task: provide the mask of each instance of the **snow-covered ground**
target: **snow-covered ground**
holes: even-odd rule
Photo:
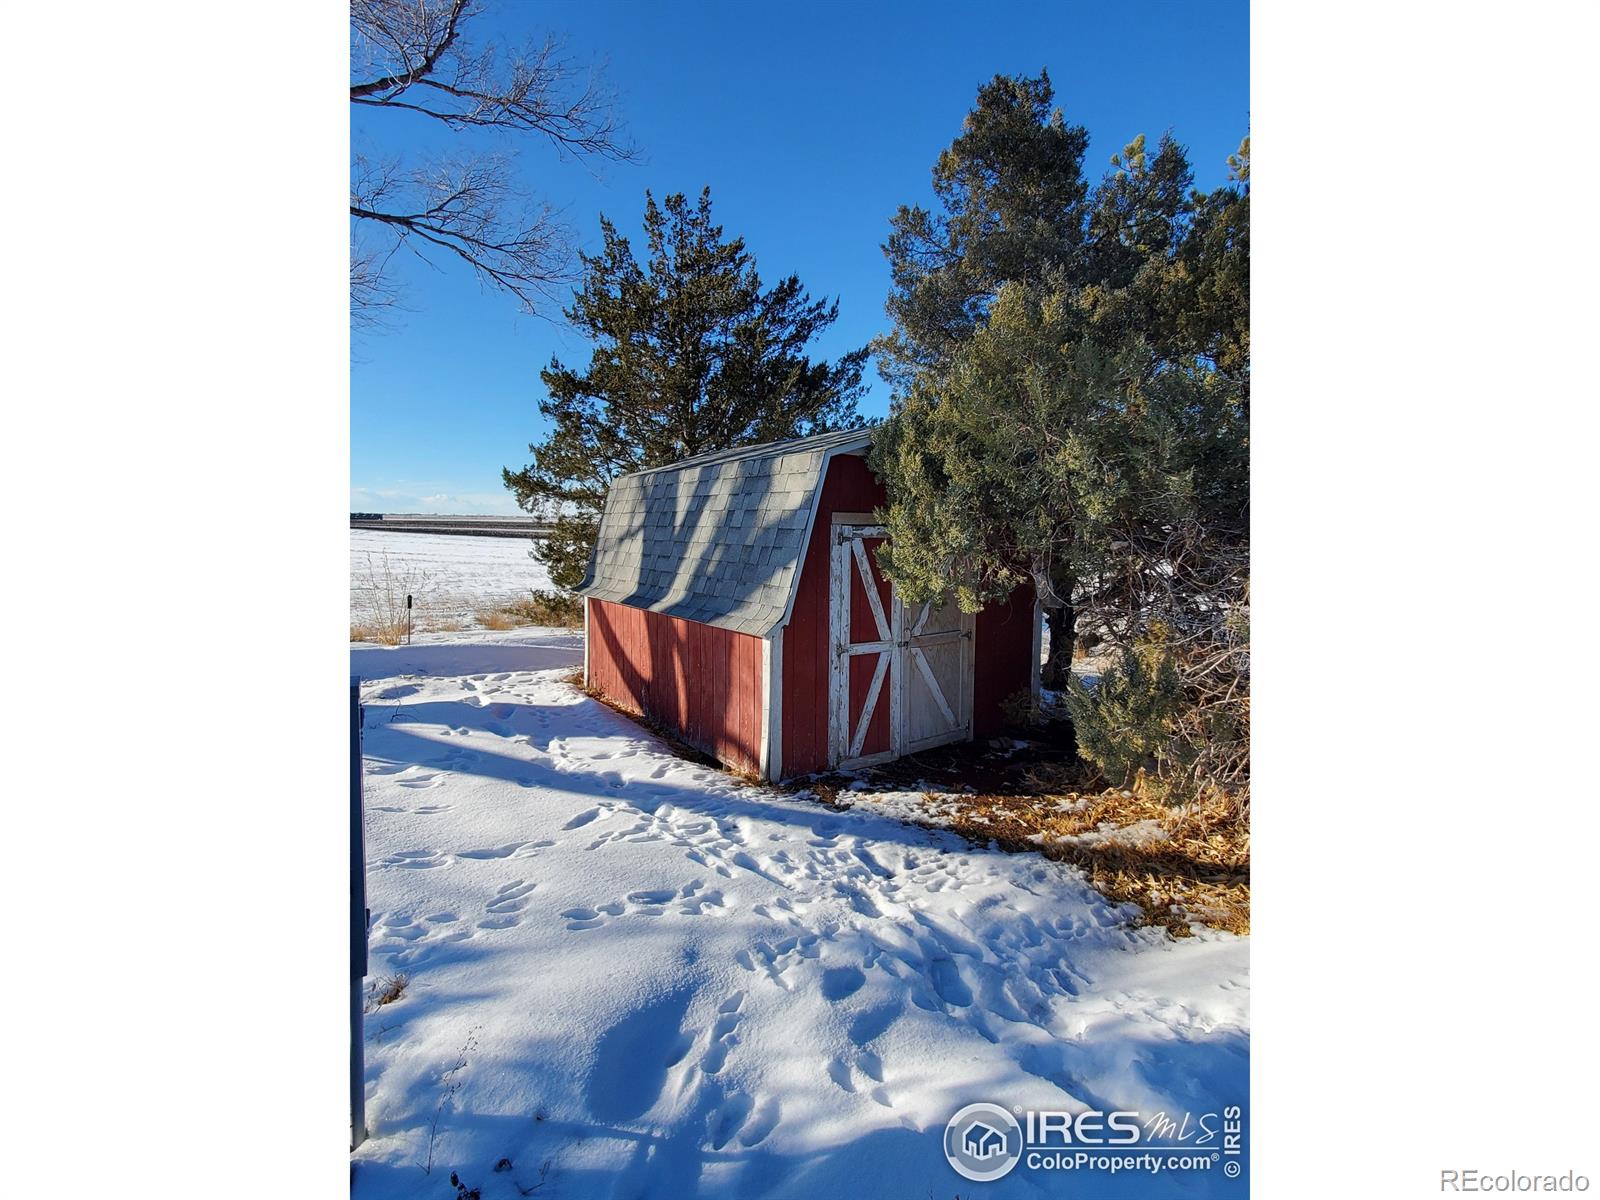
[[[1030,854],[1006,854],[860,808],[839,812],[678,759],[640,728],[562,681],[581,660],[580,637],[562,630],[431,635],[406,648],[353,647],[352,670],[364,677],[368,876],[373,976],[409,975],[404,997],[367,1017],[368,1142],[355,1154],[354,1197],[455,1197],[450,1172],[487,1200],[518,1197],[780,1197],[921,1200],[953,1196],[1245,1196],[1247,1183],[1213,1170],[1153,1175],[1015,1170],[998,1184],[968,1184],[946,1164],[940,1142],[947,1118],[969,1103],[1199,1115],[1248,1104],[1248,942],[1211,931],[1176,943],[1158,929],[1136,929],[1070,868]]]
[[[378,601],[373,592],[394,592],[402,608],[407,591],[416,595],[421,629],[437,623],[470,625],[476,611],[495,602],[526,597],[531,590],[551,587],[546,568],[529,556],[533,543],[530,538],[388,532],[368,529],[350,529],[351,617],[353,624],[368,616]]]

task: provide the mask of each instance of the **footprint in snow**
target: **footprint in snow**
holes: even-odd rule
[[[703,851],[696,849],[691,849],[685,852],[685,857],[696,864],[713,870],[723,878],[731,879],[733,875],[731,870],[720,862],[713,862]]]
[[[416,923],[410,915],[397,913],[385,916],[377,926],[381,938],[409,942],[426,936],[427,930]]]
[[[712,1114],[709,1129],[712,1150],[721,1150],[736,1136],[745,1125],[754,1107],[754,1103],[746,1094],[736,1093],[717,1107]]]
[[[396,852],[381,861],[381,866],[390,868],[413,869],[428,869],[446,866],[451,862],[450,856],[432,849],[416,849]]]
[[[568,919],[567,930],[580,930],[598,927],[612,918],[627,914],[652,918],[664,915],[673,899],[684,901],[677,910],[684,915],[702,915],[708,912],[719,912],[727,908],[727,903],[719,890],[703,891],[703,880],[696,879],[681,888],[646,889],[629,893],[625,900],[614,901],[591,908],[581,907],[565,910],[560,915]]]
[[[630,844],[640,844],[661,841],[665,837],[654,818],[635,813],[638,819],[629,827],[602,834],[587,846],[587,850],[594,850],[613,842],[622,842]]]
[[[663,905],[676,897],[678,893],[672,889],[658,889],[636,891],[628,895],[627,900],[642,915],[661,915],[664,911]]]
[[[886,1088],[882,1086],[883,1074],[882,1062],[875,1055],[868,1052],[859,1055],[855,1063],[851,1064],[841,1057],[835,1057],[827,1063],[826,1072],[831,1081],[842,1091],[848,1094],[858,1094],[862,1089],[858,1088],[855,1077],[857,1071],[873,1086],[866,1087],[866,1093],[873,1101],[886,1108],[893,1108],[892,1102]]]
[[[928,965],[928,976],[934,990],[944,1004],[956,1007],[969,1007],[973,1001],[972,992],[962,977],[958,967],[949,957],[933,959]]]
[[[824,970],[821,987],[824,996],[831,1001],[837,1001],[849,997],[859,990],[865,984],[865,976],[861,970],[854,966],[830,967]]]
[[[725,909],[728,904],[719,888],[697,894],[684,893],[684,903],[679,906],[679,911],[687,915],[703,915],[710,909]]]
[[[848,1094],[854,1094],[856,1090],[849,1065],[842,1058],[835,1057],[826,1064],[826,1073],[835,1085],[842,1091]]]
[[[626,909],[624,904],[613,902],[595,908],[579,907],[563,910],[559,915],[568,921],[566,928],[570,930],[582,930],[599,927],[607,923],[609,919],[621,915]]]
[[[748,1148],[758,1145],[770,1135],[781,1119],[781,1107],[777,1097],[768,1097],[758,1104],[738,1137],[739,1145]]]
[[[457,857],[477,860],[531,857],[540,850],[555,845],[553,841],[542,840],[513,843],[501,846],[470,850],[457,852]]]
[[[412,968],[423,964],[439,947],[468,938],[471,933],[461,926],[454,913],[442,912],[423,917],[420,923],[407,914],[395,913],[382,917],[373,928],[378,940],[374,947],[375,951],[386,956],[393,968]]]
[[[821,955],[820,934],[808,933],[786,937],[773,944],[760,939],[749,949],[740,949],[735,956],[735,961],[743,968],[754,973],[765,973],[770,980],[786,991],[793,992],[797,987],[785,976],[801,960],[816,959]]]
[[[742,991],[735,993],[723,1002],[719,1009],[719,1015],[711,1030],[708,1049],[701,1061],[701,1069],[708,1075],[714,1075],[722,1070],[729,1052],[738,1041],[736,1030],[742,1018],[740,1011],[746,995]]]
[[[537,883],[514,880],[498,889],[494,899],[485,905],[488,916],[478,922],[478,928],[486,930],[510,928],[520,923],[522,910],[527,906],[531,892],[536,888]]]

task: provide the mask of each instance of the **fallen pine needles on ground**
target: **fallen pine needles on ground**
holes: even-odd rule
[[[1090,883],[1111,900],[1139,905],[1146,924],[1165,926],[1174,937],[1190,936],[1193,921],[1241,935],[1249,934],[1249,803],[1245,796],[1214,794],[1180,805],[1170,805],[1119,788],[1094,793],[1046,792],[1036,795],[939,795],[936,802],[953,810],[947,827],[964,834],[1033,849],[1082,868]]]
[[[1033,851],[1079,867],[1093,886],[1111,901],[1138,905],[1142,924],[1165,927],[1174,938],[1190,936],[1195,922],[1242,936],[1249,933],[1249,794],[1210,793],[1184,804],[1171,804],[1140,794],[1140,788],[1094,790],[1083,777],[1084,767],[1060,761],[1028,761],[1026,753],[1014,758],[975,750],[964,758],[956,753],[930,763],[911,759],[865,774],[865,784],[836,776],[797,782],[797,786],[831,805],[872,803],[875,791],[893,791],[895,815],[1012,851]],[[919,778],[910,790],[922,792],[922,807],[905,807],[906,782],[931,767],[939,775],[935,786]]]

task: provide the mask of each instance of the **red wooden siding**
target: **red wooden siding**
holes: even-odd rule
[[[762,723],[762,638],[606,601],[589,601],[588,684],[614,703],[643,712],[672,728],[679,738],[739,770],[759,772]]]
[[[782,774],[791,777],[827,768],[829,668],[832,654],[829,644],[830,540],[834,512],[871,512],[886,502],[882,486],[859,455],[836,455],[829,464],[799,580],[790,622],[784,630],[782,649]]]
[[[1030,583],[1020,585],[1006,601],[990,604],[978,613],[974,635],[975,647],[973,731],[975,737],[993,734],[1007,724],[1003,706],[1007,698],[1020,691],[1030,691],[1038,664],[1034,657],[1034,589]]]

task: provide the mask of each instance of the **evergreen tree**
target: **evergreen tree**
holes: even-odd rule
[[[1113,172],[1091,189],[1082,169],[1088,134],[1055,109],[1048,71],[1035,78],[999,76],[981,87],[960,135],[941,153],[932,172],[938,211],[905,205],[893,216],[886,250],[893,282],[886,308],[895,328],[873,343],[881,372],[903,398],[916,378],[935,379],[948,370],[961,348],[988,320],[1001,289],[1014,284],[1067,299],[1054,307],[1058,336],[1092,339],[1113,356],[1132,341],[1144,342],[1161,362],[1217,350],[1215,328],[1242,312],[1242,327],[1248,327],[1247,289],[1240,309],[1224,311],[1241,293],[1211,285],[1211,311],[1204,311],[1197,298],[1209,277],[1239,266],[1227,236],[1230,194],[1211,201],[1194,193],[1186,151],[1168,134],[1150,156],[1142,134],[1112,159]],[[1077,623],[1074,579],[1061,558],[1051,558],[1059,573],[1038,582],[1051,621],[1046,683],[1057,688],[1065,682]]]
[[[1032,577],[1051,618],[1047,686],[1065,687],[1076,625],[1082,617],[1126,652],[1099,699],[1081,690],[1070,699],[1086,753],[1114,776],[1137,762],[1159,774],[1182,770],[1189,781],[1237,779],[1247,760],[1248,372],[1248,141],[1231,161],[1236,186],[1195,193],[1186,152],[1167,134],[1151,154],[1142,135],[1111,159],[1112,170],[1091,190],[1082,181],[1084,137],[1054,109],[1047,75],[1036,79],[997,79],[980,89],[976,108],[934,169],[940,213],[902,207],[886,244],[894,284],[887,307],[896,328],[874,346],[896,397],[873,457],[888,489],[886,568],[907,596],[923,597],[952,588],[968,610]]]
[[[607,490],[616,476],[709,451],[853,427],[862,423],[856,411],[867,349],[857,350],[830,364],[806,356],[808,343],[837,319],[837,302],[813,301],[793,274],[765,289],[742,239],[727,239],[713,222],[708,188],[695,203],[676,193],[659,204],[648,193],[644,221],[648,254],[641,265],[628,241],[602,216],[603,245],[598,254],[582,256],[584,280],[565,316],[595,343],[588,367],[580,372],[555,359],[540,373],[548,394],[538,405],[553,427],[543,442],[529,446],[532,463],[502,476],[523,509],[554,518],[554,535],[534,548],[559,587],[575,587],[585,573]]]
[[[1050,276],[1079,279],[1083,269],[1088,187],[1081,167],[1088,140],[1086,129],[1067,124],[1053,107],[1053,90],[1046,71],[1037,78],[998,76],[981,88],[961,135],[939,155],[933,171],[933,188],[940,205],[936,213],[920,206],[902,206],[893,217],[885,249],[893,285],[886,307],[895,327],[873,344],[881,372],[888,381],[902,388],[916,371],[939,366],[982,321],[1001,286],[1008,282],[1039,282]]]

